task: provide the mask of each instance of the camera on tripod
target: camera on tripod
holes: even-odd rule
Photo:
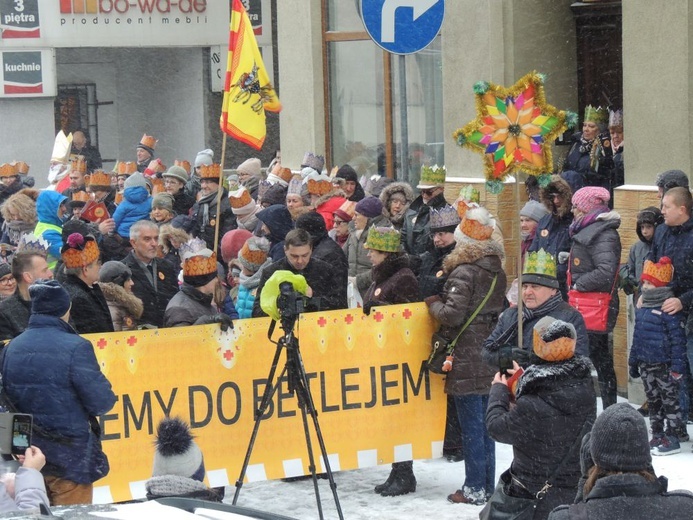
[[[292,282],[285,281],[279,284],[280,293],[277,299],[277,307],[279,311],[282,323],[295,320],[297,316],[305,311],[306,304],[309,298],[301,294],[295,290]]]

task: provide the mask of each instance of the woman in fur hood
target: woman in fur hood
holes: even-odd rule
[[[441,325],[438,333],[450,341],[454,340],[468,319],[479,309],[477,315],[460,335],[454,347],[452,365],[446,379],[445,391],[454,397],[462,433],[462,449],[464,453],[465,481],[459,490],[447,497],[450,502],[480,505],[486,501],[486,496],[495,489],[495,445],[485,428],[484,421],[491,382],[495,371],[482,361],[482,348],[485,339],[493,330],[504,305],[506,285],[506,276],[501,266],[502,249],[491,237],[494,229],[493,220],[486,209],[480,207],[468,210],[456,231],[459,237],[456,247],[444,260],[443,267],[447,280],[440,294],[424,298],[430,313]]]
[[[9,197],[5,203],[0,206],[0,212],[4,220],[2,227],[2,242],[16,246],[23,235],[33,231],[37,223],[36,200],[40,191],[29,189],[23,189]]]
[[[174,267],[175,272],[178,274],[181,269],[181,260],[178,253],[179,246],[192,238],[185,230],[175,227],[170,224],[165,224],[160,227],[159,238],[159,244],[163,258],[171,263]]]
[[[129,267],[119,261],[108,261],[102,265],[99,274],[99,285],[107,302],[113,323],[114,331],[127,331],[136,329],[143,312],[143,302],[132,293],[132,273]]]
[[[401,230],[406,212],[415,197],[412,187],[407,182],[393,182],[383,188],[379,198],[383,206],[383,214],[392,224],[395,229]]]

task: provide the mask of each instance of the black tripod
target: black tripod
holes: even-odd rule
[[[234,506],[238,499],[262,418],[269,406],[273,396],[279,388],[283,377],[287,374],[288,388],[291,396],[295,393],[301,412],[306,444],[309,460],[309,468],[313,482],[320,520],[324,519],[322,507],[307,415],[311,416],[338,514],[340,520],[344,520],[340,504],[322,433],[318,422],[317,413],[310,391],[298,341],[292,331],[298,314],[291,316],[287,319],[282,313],[282,329],[285,334],[276,344],[276,348],[264,393],[259,407],[255,413],[255,422],[239,478],[236,482],[236,489],[232,503]],[[284,348],[286,352],[286,363],[275,384],[275,375],[281,353]],[[268,338],[274,343],[271,338],[276,324],[273,320],[268,332]]]

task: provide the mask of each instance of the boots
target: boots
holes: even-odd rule
[[[405,461],[407,462],[393,463],[391,473],[387,481],[383,484],[383,488],[378,491],[379,486],[376,487],[376,492],[378,492],[383,496],[397,496],[415,492],[416,488],[416,479],[413,472],[413,461]]]

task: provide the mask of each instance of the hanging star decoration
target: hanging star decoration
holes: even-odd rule
[[[552,142],[562,133],[577,123],[577,114],[559,110],[546,103],[543,84],[544,76],[534,71],[521,78],[516,84],[509,88],[482,81],[474,85],[476,100],[477,118],[452,134],[458,145],[467,147],[484,155],[487,189],[494,193],[499,193],[503,186],[502,182],[511,174],[519,172],[540,176],[548,174],[553,169],[551,147]]]

